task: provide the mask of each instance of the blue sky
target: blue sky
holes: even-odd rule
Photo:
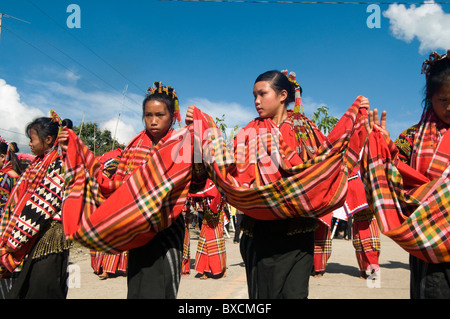
[[[25,125],[36,116],[47,116],[52,108],[63,118],[71,118],[77,126],[83,120],[96,122],[114,132],[118,122],[117,138],[125,144],[144,127],[141,118],[141,103],[147,89],[156,79],[174,87],[179,97],[183,118],[188,105],[193,104],[214,117],[225,115],[225,122],[230,127],[244,125],[258,115],[254,109],[252,92],[254,80],[262,72],[273,69],[294,71],[303,89],[303,101],[307,117],[324,104],[332,115],[340,118],[359,94],[368,97],[372,108],[388,110],[388,128],[394,137],[419,120],[422,108],[424,77],[420,72],[422,62],[433,49],[441,53],[450,47],[450,4],[396,5],[379,4],[380,16],[373,16],[367,5],[191,2],[187,1],[98,0],[92,1],[79,0],[59,1],[0,0],[0,12],[30,22],[26,23],[7,16],[3,16],[0,40],[0,134],[8,140],[17,140],[25,152],[27,140],[23,135]],[[74,11],[67,10],[70,4],[79,5],[80,20],[72,20]],[[366,20],[379,17],[380,28],[369,28]],[[66,21],[80,21],[80,28],[70,28]]]

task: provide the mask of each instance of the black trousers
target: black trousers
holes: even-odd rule
[[[68,291],[67,281],[68,279],[69,249],[61,253],[53,254],[34,260],[30,258],[26,260],[20,273],[13,283],[11,289],[7,295],[7,299],[66,299]],[[29,254],[33,256],[33,251]]]
[[[314,259],[314,232],[309,232],[292,235],[266,232],[267,229],[256,229],[252,237],[245,234],[242,235],[240,244],[241,254],[245,264],[246,270],[248,289],[250,299],[307,299],[309,291],[309,280]]]
[[[128,262],[128,271],[127,282],[128,286],[127,299],[176,299],[181,277],[182,257],[185,226],[183,216],[180,216],[174,224],[168,228],[158,233],[150,242],[143,246],[129,251]]]
[[[436,264],[428,263],[414,256],[410,255],[410,269],[411,273],[410,282],[410,295],[411,299],[450,299],[450,263],[442,263]]]

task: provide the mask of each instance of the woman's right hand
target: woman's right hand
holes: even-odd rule
[[[374,127],[377,126],[380,131],[387,137],[390,135],[386,128],[386,124],[387,112],[382,110],[381,119],[379,119],[378,112],[377,108],[372,111],[371,109],[368,113],[368,116],[365,121],[365,126],[368,133],[371,133]]]
[[[193,123],[193,112],[194,114],[195,105],[190,105],[186,113],[185,121],[186,125],[189,125]]]

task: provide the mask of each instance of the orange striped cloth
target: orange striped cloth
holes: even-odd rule
[[[449,216],[450,198],[449,194],[450,184],[450,132],[437,129],[437,121],[433,111],[425,112],[414,139],[414,147],[411,167],[400,160],[398,154],[398,150],[393,141],[388,138],[384,138],[381,132],[376,128],[369,136],[368,142],[364,149],[361,165],[362,178],[367,190],[366,195],[370,207],[376,214],[382,232],[399,244],[406,251],[423,260],[431,263],[450,262],[450,220]]]
[[[236,154],[228,150],[223,137],[212,118],[198,109],[194,110],[194,123],[165,137],[148,153],[148,162],[140,167],[106,200],[96,200],[92,174],[95,170],[95,159],[72,131],[69,135],[69,147],[66,158],[66,191],[63,212],[69,212],[63,216],[63,225],[68,236],[88,247],[113,252],[119,252],[144,245],[159,231],[169,227],[182,211],[188,194],[192,172],[192,163],[204,163],[211,179],[232,206],[257,219],[271,220],[305,216],[319,217],[342,205],[346,195],[348,175],[356,164],[366,136],[362,119],[367,113],[368,100],[363,97],[358,97],[329,135],[316,150],[313,158],[300,164],[290,161],[299,153],[286,144],[276,126],[267,121],[259,121],[261,130],[254,135],[243,134],[243,149],[236,148]]]

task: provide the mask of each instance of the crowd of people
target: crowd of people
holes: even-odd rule
[[[193,105],[188,108],[184,126],[176,130],[173,125],[180,120],[178,96],[173,88],[156,81],[148,90],[142,104],[143,129],[124,149],[106,158],[95,157],[73,131],[71,120],[62,120],[53,110],[50,117],[41,117],[28,124],[25,130],[34,159],[26,168],[19,161],[17,144],[0,140],[0,281],[2,298],[66,298],[69,254],[73,240],[91,249],[93,271],[103,279],[119,274],[127,277],[127,298],[176,298],[181,276],[191,274],[189,225],[196,223],[200,231],[194,267],[200,279],[226,277],[225,221],[230,218],[229,207],[233,209],[233,220],[237,221],[234,242],[239,245],[246,272],[249,299],[307,299],[310,275],[322,276],[331,253],[333,211],[344,208],[351,224],[346,238],[352,238],[362,279],[377,273],[381,233],[387,235],[410,254],[411,280],[411,298],[450,298],[449,186],[450,138],[450,50],[445,54],[432,53],[423,65],[426,83],[423,113],[418,124],[404,131],[394,142],[386,129],[387,113],[371,110],[367,98],[359,96],[328,135],[324,135],[304,113],[302,107],[302,89],[293,72],[272,70],[260,74],[254,82],[253,93],[257,116],[236,135],[231,146],[227,144],[211,117]]]

